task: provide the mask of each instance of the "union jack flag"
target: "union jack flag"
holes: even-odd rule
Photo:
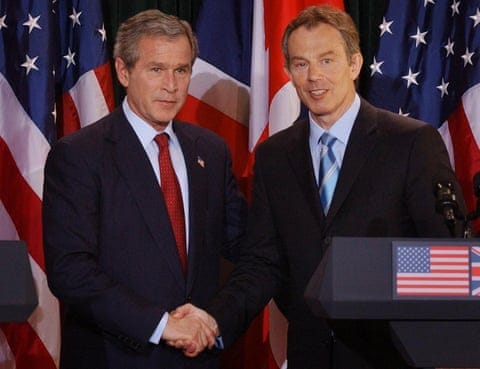
[[[480,296],[480,247],[472,247],[471,250],[471,292],[472,296]]]
[[[40,304],[25,323],[4,323],[0,325],[0,367],[7,369],[54,369],[58,367],[60,346],[60,330],[58,302],[49,291],[46,280],[42,241],[41,207],[43,184],[43,169],[46,157],[51,145],[57,139],[57,132],[61,135],[99,119],[113,107],[113,97],[110,68],[107,59],[105,30],[103,25],[100,1],[61,0],[0,0],[0,235],[0,239],[21,239],[26,241],[36,288]]]

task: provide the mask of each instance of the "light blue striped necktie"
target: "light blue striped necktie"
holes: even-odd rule
[[[339,174],[339,167],[332,148],[336,140],[337,139],[326,132],[320,137],[321,150],[320,157],[319,180],[319,193],[322,206],[325,215],[328,213]]]

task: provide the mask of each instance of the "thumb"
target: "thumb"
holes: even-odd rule
[[[193,306],[190,304],[186,304],[178,307],[170,313],[171,316],[177,319],[180,319],[193,312]]]

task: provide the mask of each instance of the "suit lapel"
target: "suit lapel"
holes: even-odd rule
[[[343,163],[335,190],[330,209],[326,218],[326,227],[328,227],[341,207],[352,187],[356,179],[371,151],[374,147],[378,139],[377,122],[375,109],[362,98],[359,112],[352,129],[345,153]]]
[[[206,228],[207,208],[207,168],[208,164],[206,152],[202,151],[202,145],[200,145],[200,138],[192,136],[183,124],[178,122],[174,122],[174,129],[181,146],[185,160],[188,175],[189,197],[189,229],[190,233],[189,238],[188,265],[187,291],[190,290],[198,271],[199,260],[201,257],[201,249],[204,244],[204,233]]]
[[[180,286],[184,288],[185,282],[175,244],[175,242],[162,193],[157,180],[145,151],[133,130],[120,109],[116,120],[112,125],[111,134],[106,138],[113,142],[113,150],[112,155],[117,164],[118,169],[127,184],[131,190],[131,193],[138,205],[138,208],[153,238],[165,255],[165,259]]]
[[[321,208],[319,195],[315,177],[313,172],[313,168],[309,144],[309,125],[308,120],[302,120],[293,124],[297,126],[292,131],[288,155],[291,161],[291,167],[300,186],[303,190],[308,205],[311,211],[317,219],[319,223],[322,223],[324,218]]]

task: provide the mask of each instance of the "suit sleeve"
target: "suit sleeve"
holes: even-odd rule
[[[222,254],[224,257],[232,262],[238,261],[241,249],[241,242],[245,234],[247,214],[247,205],[244,197],[240,191],[238,185],[236,178],[232,170],[232,163],[230,154],[226,144],[225,147],[225,199],[224,234],[223,250]]]
[[[99,164],[93,158],[89,157],[78,147],[74,148],[66,142],[60,141],[52,150],[48,156],[45,168],[45,178],[43,204],[44,245],[48,280],[51,291],[65,303],[72,306],[82,321],[90,322],[105,334],[116,338],[135,350],[148,343],[148,339],[157,325],[165,311],[139,296],[135,292],[111,278],[100,266],[99,259],[106,256],[101,254],[99,246],[102,236],[99,230],[101,226],[100,201],[100,177],[96,168]]]
[[[246,238],[242,244],[240,258],[226,284],[206,309],[217,321],[225,346],[230,346],[246,329],[250,323],[262,310],[269,301],[279,290],[281,284],[282,266],[282,259],[277,242],[277,238],[261,168],[261,157],[257,151],[257,155],[254,172],[255,172],[252,194],[252,203],[248,215]]]
[[[415,138],[413,141],[409,159],[408,172],[406,180],[406,190],[405,197],[410,214],[417,229],[417,233],[419,237],[450,237],[449,231],[441,214],[436,213],[436,200],[434,185],[440,181],[446,181],[452,183],[454,192],[456,195],[460,214],[466,214],[466,208],[462,193],[455,174],[451,167],[448,155],[443,141],[437,130],[429,124],[424,124],[418,130]],[[459,220],[457,223],[457,235],[461,237],[461,228],[462,224]]]

